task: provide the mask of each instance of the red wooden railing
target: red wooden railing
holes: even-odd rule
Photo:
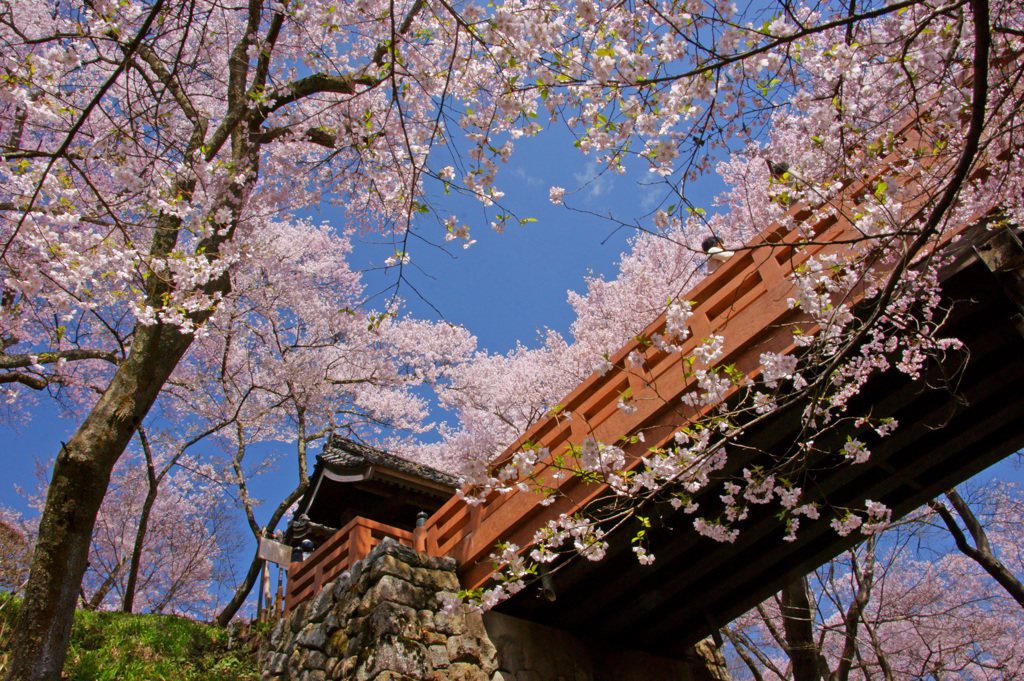
[[[349,568],[357,561],[363,558],[386,537],[390,537],[407,546],[413,547],[413,533],[361,517],[355,517],[303,561],[291,563],[288,570],[288,581],[285,599],[285,612],[288,612],[298,604],[319,592],[322,586]]]

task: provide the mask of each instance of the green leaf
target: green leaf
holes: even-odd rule
[[[874,193],[875,197],[879,199],[879,200],[883,200],[887,187],[887,183],[883,180],[879,180]]]

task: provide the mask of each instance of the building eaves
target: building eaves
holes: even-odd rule
[[[337,475],[350,475],[365,471],[367,466],[384,467],[455,489],[459,486],[458,478],[423,464],[411,461],[336,435],[331,437],[319,457],[326,469]]]

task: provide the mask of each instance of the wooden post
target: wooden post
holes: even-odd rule
[[[471,532],[479,529],[482,520],[485,503],[481,503],[477,504],[473,504],[468,507],[469,523],[469,527],[471,528]]]
[[[371,538],[371,528],[359,522],[353,529],[349,541],[349,569],[357,561],[366,557],[370,550]]]
[[[271,596],[269,570],[269,562],[264,559],[261,571],[261,600],[263,604],[260,614],[261,616],[261,621],[267,621],[266,613],[271,607]]]
[[[431,524],[426,527],[425,549],[428,554],[432,556],[439,556],[440,554],[438,546],[438,528],[436,524]]]
[[[426,552],[426,526],[429,516],[425,511],[420,511],[417,515],[415,525],[413,532],[413,549],[418,552]]]
[[[283,616],[285,603],[283,585],[282,579],[285,571],[281,565],[277,565],[277,577],[278,575],[276,594],[276,600],[274,604],[274,612],[275,620]]]
[[[413,547],[416,552],[426,552],[426,530],[425,526],[415,527],[413,534]]]

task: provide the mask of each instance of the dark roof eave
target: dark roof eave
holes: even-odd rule
[[[447,488],[453,493],[459,486],[458,478],[423,464],[411,461],[335,435],[331,437],[318,459],[322,462],[327,470],[336,475],[358,475],[369,467],[388,469]]]

